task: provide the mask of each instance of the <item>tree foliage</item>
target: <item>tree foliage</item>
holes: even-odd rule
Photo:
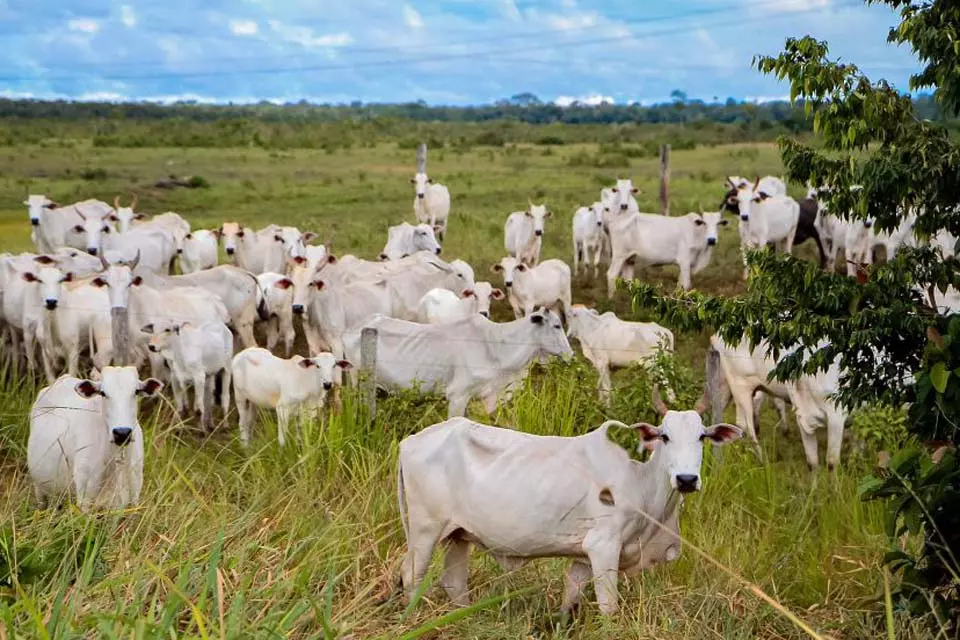
[[[896,545],[885,560],[902,577],[897,599],[905,610],[917,614],[934,614],[942,627],[955,629],[960,615],[960,463],[952,452],[935,463],[921,443],[943,442],[960,445],[960,317],[939,316],[929,296],[958,284],[957,264],[924,244],[941,230],[960,238],[960,147],[943,122],[919,118],[911,99],[883,80],[872,82],[855,65],[830,60],[827,43],[806,37],[788,40],[780,56],[756,58],[757,69],[789,82],[792,100],[801,100],[820,145],[784,137],[779,142],[787,175],[791,182],[830,185],[824,196],[827,209],[845,218],[873,219],[879,231],[893,231],[917,216],[913,225],[918,247],[902,249],[894,259],[866,270],[865,281],[821,272],[816,266],[764,250],[748,256],[750,275],[745,295],[719,299],[694,292],[663,295],[646,285],[633,286],[635,304],[651,307],[678,328],[714,330],[734,345],[746,336],[752,346],[765,339],[779,360],[773,376],[784,381],[823,370],[838,360],[843,371],[839,401],[853,408],[865,402],[910,403],[908,427],[911,437],[887,471],[865,480],[861,492],[866,499],[889,499],[889,534],[895,539],[904,533],[923,539],[917,554]],[[889,32],[889,41],[910,46],[925,66],[911,81],[911,89],[932,88],[935,102],[943,112],[956,115],[960,107],[960,4],[952,0],[867,0],[900,10],[900,24]]]

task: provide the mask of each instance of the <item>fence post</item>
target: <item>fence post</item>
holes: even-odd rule
[[[417,173],[426,173],[426,167],[427,145],[424,143],[419,143],[417,150]]]
[[[664,215],[669,216],[669,185],[670,177],[669,166],[670,150],[671,148],[669,144],[662,144],[660,147],[660,196],[661,210]]]
[[[112,362],[114,366],[126,366],[130,362],[129,357],[128,344],[129,334],[128,311],[126,307],[111,307],[111,320],[113,351],[113,355]]]
[[[361,336],[361,384],[367,407],[370,426],[375,422],[376,410],[376,367],[377,351],[378,329],[368,327],[362,329]]]
[[[717,424],[723,422],[724,402],[722,385],[724,384],[718,351],[711,346],[707,348],[705,368],[705,386],[704,391],[709,403],[711,424]],[[722,461],[722,448],[718,446],[713,446],[714,456],[718,461]]]

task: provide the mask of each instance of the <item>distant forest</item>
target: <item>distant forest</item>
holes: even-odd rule
[[[434,147],[502,146],[509,143],[556,145],[584,142],[617,143],[650,143],[655,140],[668,140],[680,148],[708,144],[773,140],[781,133],[803,134],[812,130],[802,106],[781,101],[756,104],[729,99],[721,104],[688,99],[681,91],[675,91],[671,102],[649,106],[606,104],[591,106],[577,103],[562,107],[525,92],[483,107],[430,106],[425,103],[316,105],[304,102],[287,104],[213,105],[183,102],[166,105],[145,102],[123,103],[0,99],[0,145],[48,143],[57,139],[90,139],[96,146],[164,146],[199,147],[258,146],[269,148],[337,148],[391,141],[409,147],[424,139]],[[919,118],[938,120],[942,117],[932,97],[922,96],[913,101]],[[960,121],[952,119],[946,124],[960,133]]]

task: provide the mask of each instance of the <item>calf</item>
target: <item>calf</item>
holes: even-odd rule
[[[383,260],[396,260],[421,251],[427,251],[439,255],[442,249],[435,236],[435,229],[427,224],[411,225],[405,222],[400,225],[389,227],[387,242],[379,257]]]
[[[585,260],[588,264],[592,260],[593,276],[596,278],[604,242],[603,219],[603,203],[597,202],[589,207],[581,207],[575,212],[573,220],[573,231],[574,275],[578,275],[580,262]]]
[[[137,418],[137,396],[154,396],[164,385],[153,378],[140,382],[135,367],[104,367],[98,382],[65,376],[40,391],[30,413],[30,432],[27,447],[27,465],[37,501],[44,507],[50,498],[67,493],[74,495],[80,509],[86,512],[95,507],[118,509],[138,504],[141,490],[144,452],[144,436]]]
[[[610,224],[612,249],[611,263],[607,273],[608,297],[612,297],[616,289],[616,282],[619,277],[632,281],[636,262],[649,266],[678,265],[680,271],[678,283],[685,289],[691,288],[691,274],[698,273],[708,265],[719,237],[719,226],[725,226],[729,223],[717,212],[701,212],[679,217],[669,217],[653,214],[633,213],[617,216]]]
[[[298,355],[288,360],[280,359],[263,348],[250,348],[239,353],[233,358],[232,365],[234,392],[239,415],[241,442],[245,448],[249,445],[250,429],[254,416],[254,406],[274,408],[277,413],[279,446],[284,447],[287,429],[292,413],[307,404],[309,408],[322,409],[327,392],[333,388],[335,380],[335,369],[350,369],[352,364],[329,353],[321,353],[308,359]]]
[[[434,391],[445,393],[448,403],[448,417],[463,415],[471,398],[480,395],[488,412],[494,411],[499,393],[536,359],[553,355],[569,358],[573,355],[557,315],[548,310],[538,310],[526,318],[499,324],[475,315],[451,324],[426,325],[394,319],[378,315],[345,336],[346,358],[355,361],[360,357],[361,328],[377,329],[377,346],[376,381],[386,388],[416,389],[423,393]]]
[[[218,253],[219,239],[217,230],[196,230],[185,235],[178,251],[182,273],[187,274],[216,267],[218,263]]]
[[[515,258],[507,257],[491,267],[493,272],[502,273],[508,298],[516,318],[531,314],[539,305],[557,310],[564,315],[571,307],[571,276],[569,267],[560,260],[552,259],[534,267],[529,267]]]
[[[600,399],[606,404],[610,402],[611,381],[610,377],[611,369],[627,367],[635,363],[649,364],[659,347],[669,353],[673,353],[674,337],[671,331],[655,323],[630,322],[621,320],[612,312],[602,314],[581,305],[574,305],[568,316],[568,337],[578,339],[585,358],[593,364],[599,375],[598,387]]]
[[[704,427],[699,404],[696,411],[670,411],[654,396],[663,421],[659,427],[644,422],[628,426],[611,420],[585,435],[574,437],[539,436],[456,418],[432,426],[400,442],[397,474],[398,506],[408,548],[400,572],[407,599],[417,592],[438,543],[446,546],[446,558],[441,583],[455,605],[467,605],[470,544],[489,551],[500,564],[510,569],[538,557],[573,557],[573,563],[567,571],[563,610],[568,612],[579,604],[584,587],[592,581],[602,614],[611,615],[618,611],[618,571],[634,572],[640,567],[677,558],[680,550],[678,518],[685,494],[701,490],[702,443],[726,444],[742,436],[739,428],[725,424]],[[655,452],[648,462],[636,461],[643,449]]]
[[[417,321],[426,324],[438,324],[454,322],[470,316],[476,314],[489,318],[491,299],[498,300],[505,298],[501,289],[496,289],[488,282],[477,282],[473,289],[467,289],[463,291],[460,297],[448,289],[435,288],[430,290],[422,297],[418,306],[418,314]]]
[[[267,349],[271,351],[276,347],[281,334],[283,335],[286,357],[290,357],[295,339],[295,331],[293,321],[293,304],[294,284],[292,280],[286,276],[276,273],[265,273],[258,276],[257,305],[259,317],[266,323]]]
[[[552,213],[543,205],[535,205],[531,202],[527,211],[514,212],[509,215],[504,227],[505,239],[504,245],[508,255],[517,259],[529,266],[536,266],[539,261],[545,219],[551,217]]]
[[[414,211],[417,221],[422,224],[428,224],[431,228],[436,229],[441,242],[444,238],[450,210],[450,196],[448,188],[444,184],[435,183],[424,173],[417,173],[410,181],[415,187],[415,198],[413,204]]]
[[[233,335],[223,322],[208,323],[196,326],[186,322],[165,321],[141,327],[141,332],[151,335],[148,350],[162,356],[171,371],[171,380],[176,407],[181,416],[185,413],[186,388],[193,386],[195,408],[200,416],[202,425],[208,430],[212,429],[212,408],[217,377],[222,375],[221,405],[225,418],[229,410],[229,390],[231,382],[231,362],[233,354]]]

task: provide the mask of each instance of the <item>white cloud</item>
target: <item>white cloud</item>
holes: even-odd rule
[[[93,34],[99,30],[100,26],[96,20],[85,18],[70,19],[67,23],[69,30]]]
[[[566,9],[571,9],[576,8],[576,0],[561,0],[561,7],[562,7]]]
[[[778,95],[776,96],[747,96],[743,98],[743,102],[757,103],[761,103],[785,101],[789,101],[789,95]]]
[[[810,11],[823,8],[828,8],[831,4],[831,0],[780,0],[776,3],[772,3],[766,10],[772,12],[797,12]]]
[[[419,29],[423,27],[424,23],[419,13],[409,4],[405,4],[403,8],[403,19],[406,26],[412,29]]]
[[[120,102],[129,100],[128,96],[116,92],[102,91],[97,91],[95,92],[89,92],[79,95],[76,99],[80,101],[105,102]]]
[[[121,8],[121,22],[128,28],[133,28],[137,23],[137,18],[133,8],[127,5],[123,5]]]
[[[546,17],[546,22],[549,27],[556,30],[561,30],[582,29],[591,27],[596,25],[598,21],[598,14],[594,13],[578,13],[567,15],[550,15]]]
[[[614,99],[610,96],[605,96],[597,94],[577,97],[563,96],[558,96],[553,103],[561,107],[568,107],[575,103],[591,106],[598,106],[607,103],[613,103]]]
[[[250,20],[230,20],[230,29],[233,34],[241,37],[257,35],[259,29],[257,22]]]
[[[353,42],[352,36],[348,33],[344,32],[315,36],[312,29],[305,27],[293,26],[285,24],[275,20],[268,20],[268,24],[275,33],[285,40],[309,49],[318,48],[334,48],[346,46]]]
[[[515,3],[515,0],[500,0],[500,13],[502,17],[509,21],[514,22],[522,21],[522,15]]]

